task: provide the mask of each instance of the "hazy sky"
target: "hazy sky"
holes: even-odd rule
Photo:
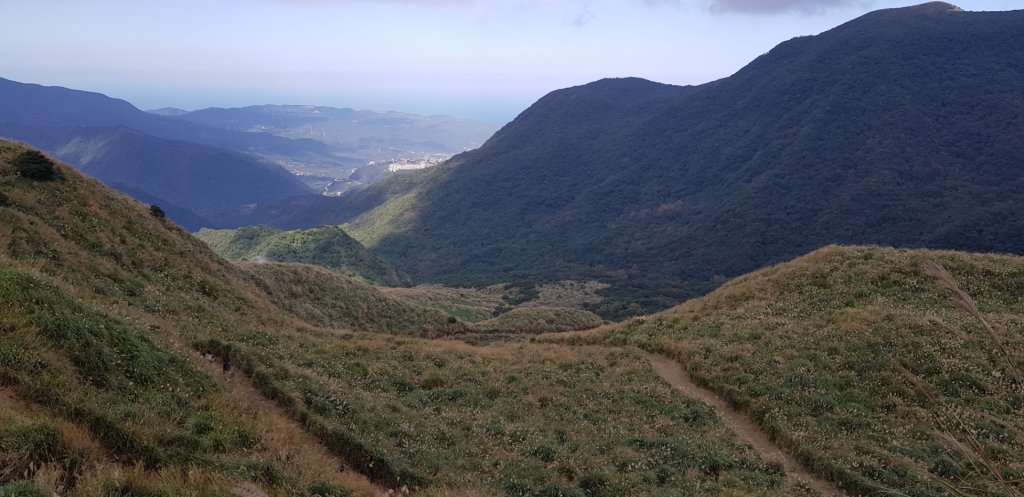
[[[671,84],[699,84],[731,74],[778,43],[795,36],[819,33],[873,9],[911,5],[922,2],[901,0],[0,0],[5,19],[0,39],[0,78],[96,91],[127,100],[142,108],[171,106],[189,109],[269,103],[292,103],[458,115],[502,123],[551,90],[615,76],[636,76]],[[1024,0],[965,0],[957,4],[967,10],[1024,9]]]

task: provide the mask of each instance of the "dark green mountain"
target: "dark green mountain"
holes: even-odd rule
[[[456,157],[407,194],[393,198],[350,224],[351,234],[416,278],[465,284],[585,277],[609,281],[611,300],[596,310],[609,317],[661,308],[684,297],[708,291],[730,277],[835,242],[1024,253],[1024,139],[1024,11],[982,13],[964,12],[938,2],[907,8],[876,11],[819,35],[786,41],[730,77],[696,87],[674,87],[636,79],[607,80],[553,92],[533,105],[479,149]]]
[[[266,262],[295,262],[322,266],[346,275],[359,277],[369,282],[391,286],[397,286],[409,283],[408,278],[401,275],[388,263],[375,256],[339,228],[327,226],[308,230],[285,231],[267,226],[254,226],[233,230],[201,230],[194,235],[206,243],[218,254],[228,260]]]

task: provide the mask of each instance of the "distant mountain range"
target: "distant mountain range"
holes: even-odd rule
[[[132,195],[141,201],[161,205],[172,218],[190,230],[205,226],[219,226],[221,215],[238,211],[247,205],[313,193],[299,179],[279,166],[249,154],[185,141],[161,138],[124,127],[95,128],[75,127],[32,127],[21,125],[0,124],[0,135],[14,137],[44,149],[113,187]]]
[[[317,193],[289,172],[328,174],[327,181],[351,174],[367,162],[364,147],[377,150],[375,157],[394,158],[406,156],[414,145],[426,153],[462,151],[487,137],[487,124],[474,128],[474,121],[445,117],[318,108],[340,120],[339,114],[368,122],[362,127],[332,125],[331,143],[297,136],[278,136],[259,127],[282,126],[280,121],[262,121],[256,118],[282,112],[301,114],[299,106],[269,106],[240,109],[210,109],[192,113],[170,108],[147,113],[126,102],[97,93],[20,83],[0,78],[0,136],[22,140],[52,153],[142,201],[160,203],[171,217],[192,231],[201,227],[232,227],[228,219],[268,203],[299,196],[313,196]],[[254,123],[237,124],[236,110]],[[294,123],[316,121],[308,116],[287,121]],[[353,146],[342,146],[351,130]]]
[[[368,161],[386,161],[401,155],[416,156],[431,154],[453,154],[477,148],[497,130],[494,126],[477,121],[438,115],[427,116],[397,112],[380,112],[307,105],[262,105],[240,108],[211,108],[178,114],[180,118],[197,124],[237,131],[262,132],[289,138],[315,140],[328,144],[347,155]],[[165,110],[165,116],[175,111]]]
[[[785,42],[728,78],[695,87],[677,87],[636,79],[604,80],[551,93],[530,107],[478,150],[462,154],[388,196],[386,184],[331,205],[320,205],[300,218],[350,222],[346,231],[417,280],[469,284],[587,277],[610,282],[609,302],[595,309],[608,318],[650,311],[707,291],[731,277],[829,243],[870,244],[1024,253],[1024,36],[1024,12],[963,12],[946,3],[935,2],[915,7],[876,11],[817,36],[801,37]],[[353,220],[357,197],[376,207]]]
[[[292,172],[301,175],[305,182],[320,191],[333,195],[363,188],[395,173],[387,168],[387,161],[403,158],[439,157],[443,160],[455,154],[478,147],[497,130],[495,126],[477,121],[439,115],[428,116],[396,112],[381,112],[306,105],[262,105],[240,108],[209,108],[190,112],[172,107],[150,111],[160,115],[176,117],[196,124],[232,131],[268,134],[286,138],[319,141],[330,147],[335,157],[333,161],[291,160],[287,157],[273,157]]]

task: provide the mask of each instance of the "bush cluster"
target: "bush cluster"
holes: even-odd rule
[[[59,179],[59,172],[54,162],[46,156],[40,152],[35,150],[27,150],[19,155],[14,161],[13,164],[19,176],[27,179],[39,181],[51,181]]]

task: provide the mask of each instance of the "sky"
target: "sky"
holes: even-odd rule
[[[143,109],[171,107],[190,109],[268,104],[303,104],[453,115],[504,124],[549,91],[605,78],[633,76],[677,85],[700,84],[730,75],[778,43],[797,36],[817,34],[872,10],[918,4],[918,0],[33,0],[0,0],[6,21],[0,37],[0,78],[95,91],[126,100]],[[955,3],[966,10],[1024,10],[1024,0],[963,0]]]

